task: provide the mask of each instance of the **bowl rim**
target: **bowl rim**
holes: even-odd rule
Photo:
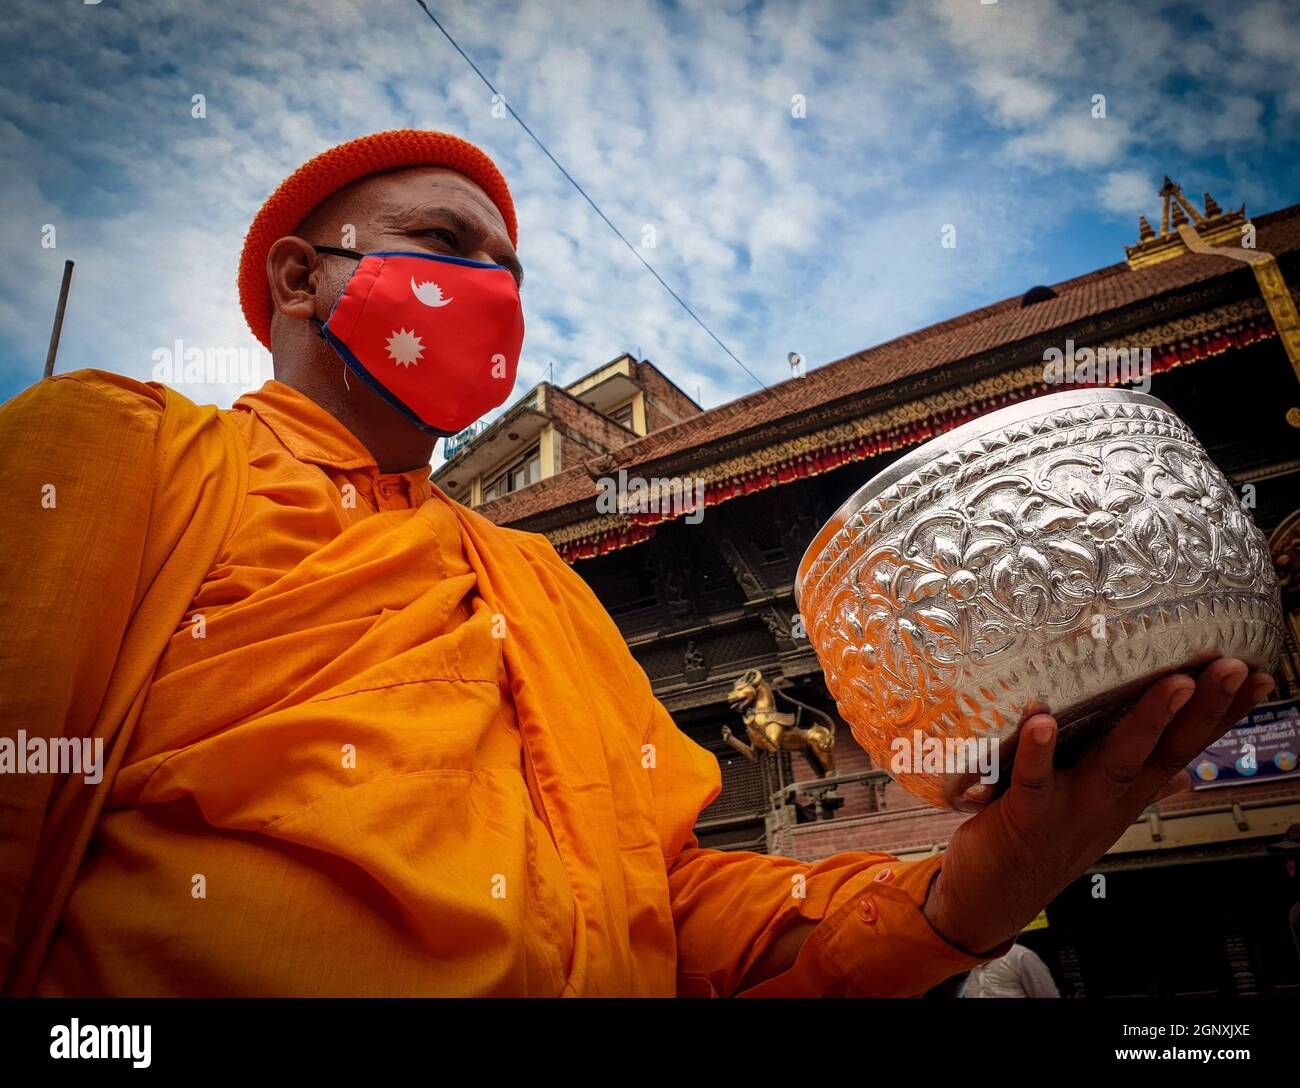
[[[979,416],[930,439],[906,453],[876,474],[842,503],[813,538],[800,560],[794,583],[794,597],[801,609],[804,578],[810,566],[849,520],[871,499],[936,457],[951,452],[972,439],[1005,424],[1033,419],[1060,409],[1095,403],[1112,402],[1136,403],[1158,408],[1177,416],[1166,403],[1151,395],[1135,390],[1113,387],[1093,387],[1051,393],[1030,397]]]

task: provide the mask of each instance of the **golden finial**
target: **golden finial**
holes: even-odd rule
[[[1159,232],[1153,229],[1145,215],[1139,215],[1139,237],[1135,245],[1125,246],[1129,268],[1137,269],[1185,254],[1188,250],[1179,234],[1179,226],[1193,225],[1199,236],[1209,244],[1231,243],[1240,240],[1242,227],[1247,223],[1243,206],[1239,211],[1225,213],[1208,192],[1204,194],[1204,214],[1183,194],[1180,185],[1165,175],[1157,194],[1162,200]]]

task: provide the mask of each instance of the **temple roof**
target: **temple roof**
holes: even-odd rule
[[[1019,294],[858,352],[652,433],[619,449],[599,466],[600,472],[641,469],[649,477],[657,465],[683,461],[704,465],[722,456],[718,444],[747,434],[760,442],[765,434],[780,429],[815,410],[859,398],[876,402],[893,387],[930,374],[939,388],[949,368],[954,382],[969,380],[955,364],[973,363],[995,351],[1015,355],[1015,346],[1055,332],[1065,333],[1099,315],[1141,310],[1146,303],[1183,294],[1217,279],[1239,278],[1249,284],[1251,273],[1230,259],[1187,253],[1135,270],[1123,261],[1051,286],[1057,296],[1023,308]],[[591,516],[597,489],[591,473],[597,466],[576,465],[536,485],[484,505],[479,510],[499,525],[542,521],[548,527]],[[1300,251],[1300,207],[1300,203],[1251,220],[1257,229],[1257,248],[1279,258]],[[1179,312],[1172,306],[1163,318]]]

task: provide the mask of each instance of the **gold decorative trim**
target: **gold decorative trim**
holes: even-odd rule
[[[1285,623],[1283,647],[1278,670],[1279,698],[1300,696],[1300,508],[1287,516],[1271,534],[1268,541],[1272,560],[1279,579]]]
[[[1189,250],[1196,253],[1221,257],[1249,264],[1264,302],[1298,381],[1300,381],[1300,319],[1293,296],[1273,255],[1263,250],[1250,250],[1239,247],[1217,247],[1207,244],[1194,227],[1181,223],[1177,232]],[[1286,414],[1287,423],[1300,428],[1300,409],[1293,407]]]
[[[553,530],[547,530],[544,534],[555,548],[591,538],[597,538],[626,531],[635,524],[625,516],[615,515],[603,515],[596,518],[559,527]]]

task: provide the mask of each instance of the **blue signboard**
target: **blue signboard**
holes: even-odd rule
[[[1300,698],[1261,705],[1188,765],[1194,787],[1199,789],[1300,776],[1297,760],[1300,752]]]

